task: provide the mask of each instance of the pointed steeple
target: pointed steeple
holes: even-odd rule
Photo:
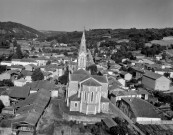
[[[84,69],[85,71],[86,67],[87,62],[86,64],[87,57],[86,42],[85,35],[85,31],[84,29],[83,34],[81,40],[80,49],[79,47],[78,61],[78,69]]]
[[[86,48],[86,43],[85,34],[85,30],[84,28],[83,35],[82,36],[80,45],[79,54],[82,53],[82,52],[87,53]]]

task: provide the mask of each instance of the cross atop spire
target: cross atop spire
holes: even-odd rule
[[[88,52],[86,50],[86,43],[85,34],[85,30],[84,28],[83,34],[81,40],[81,42],[79,52],[80,53],[84,52],[84,53]]]

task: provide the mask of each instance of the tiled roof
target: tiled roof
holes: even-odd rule
[[[30,66],[34,68],[38,67],[34,64],[29,64],[24,67]]]
[[[36,81],[29,83],[27,83],[26,86],[28,86],[32,89],[30,90],[37,89],[43,89],[41,88],[48,90],[52,90],[56,87],[54,83],[44,80],[38,80],[40,81]]]
[[[109,128],[116,126],[117,126],[117,124],[112,118],[108,117],[106,118],[104,118],[103,121],[107,126]]]
[[[86,77],[88,75],[82,74],[72,74],[70,75],[71,81],[80,81]]]
[[[93,75],[92,76],[92,77],[102,83],[108,83],[107,77],[105,76]]]
[[[162,75],[152,72],[148,71],[143,75],[149,78],[155,79],[155,80],[161,77]]]
[[[37,62],[33,59],[28,58],[26,59],[22,59],[19,61],[24,62],[35,62],[35,63]]]
[[[28,97],[30,90],[30,88],[26,86],[22,87],[18,87],[14,86],[16,87],[12,87],[10,90],[9,96],[15,98],[24,98]]]
[[[78,74],[89,75],[89,72],[85,70],[81,69],[78,70],[73,72],[73,74]]]
[[[156,111],[155,112],[154,106],[146,101],[139,98],[122,98],[122,100],[123,100],[130,105],[131,108],[133,112],[136,117],[141,117],[156,118],[160,118]]]
[[[33,72],[25,70],[22,70],[21,73],[22,75],[27,76],[31,76]]]
[[[102,85],[98,83],[98,82],[91,78],[87,80],[82,83],[82,85],[91,86],[98,86],[96,87],[101,86],[102,86]]]
[[[161,69],[163,68],[159,68],[155,69],[155,71],[159,71],[168,72],[173,72],[173,70],[169,68]]]
[[[21,73],[17,70],[10,70],[5,73],[14,74],[20,75],[19,74]]]
[[[19,69],[25,68],[21,65],[11,65],[10,69],[11,68],[21,68]]]

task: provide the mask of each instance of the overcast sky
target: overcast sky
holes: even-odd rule
[[[24,24],[25,25],[30,26],[38,30],[47,30],[68,31],[83,30],[84,26],[88,29],[99,28],[129,28],[133,27],[140,28],[148,28],[155,27],[153,28],[173,27],[173,0],[0,0],[0,21],[12,21]]]

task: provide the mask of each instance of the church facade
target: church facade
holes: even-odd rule
[[[90,64],[94,64],[92,58],[92,56],[89,50],[87,51],[86,47],[85,32],[83,32],[83,33],[79,50],[78,59],[78,70],[73,72],[72,74],[69,74],[69,81],[67,86],[66,99],[68,108],[69,106],[70,111],[75,111],[86,114],[108,113],[109,111],[109,101],[107,97],[108,95],[108,80],[106,76],[91,75],[87,70],[86,72],[86,67]]]

